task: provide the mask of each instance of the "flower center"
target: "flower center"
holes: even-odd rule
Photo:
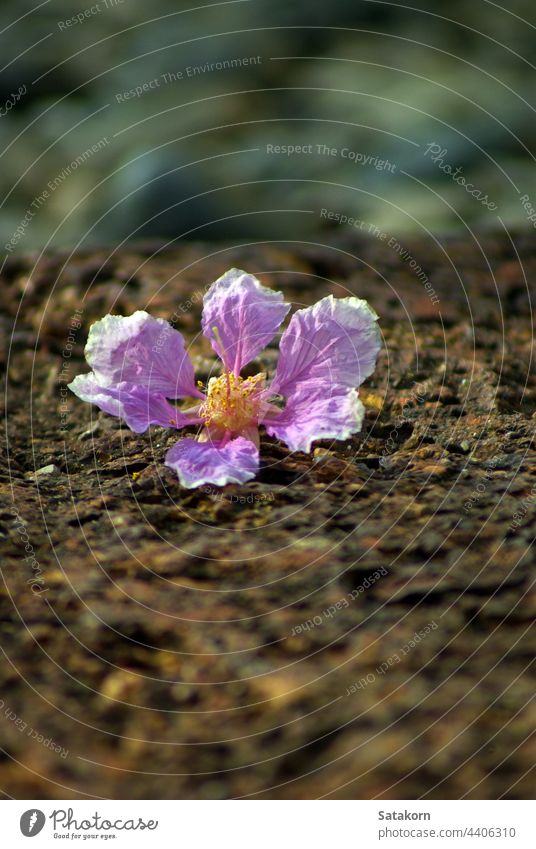
[[[214,377],[209,380],[206,400],[200,408],[199,414],[205,421],[205,425],[233,432],[239,432],[250,425],[258,423],[261,403],[260,395],[267,375],[263,372],[248,378],[237,377],[231,372],[227,372],[219,377]]]

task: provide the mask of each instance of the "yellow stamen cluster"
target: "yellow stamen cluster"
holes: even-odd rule
[[[207,426],[238,433],[248,426],[258,422],[260,403],[259,394],[263,388],[266,374],[262,373],[245,379],[230,372],[209,380],[206,400],[200,408],[199,415],[204,419]]]

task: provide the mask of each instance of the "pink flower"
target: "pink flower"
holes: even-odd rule
[[[230,483],[242,483],[256,476],[259,464],[259,427],[262,423],[269,434],[282,440],[293,451],[310,451],[312,441],[319,439],[346,439],[361,429],[364,409],[355,389],[373,372],[380,347],[376,313],[364,301],[354,297],[339,299],[325,297],[313,306],[296,311],[281,338],[279,359],[271,383],[263,372],[244,379],[240,371],[259,354],[275,335],[290,308],[281,294],[264,287],[254,276],[233,268],[213,283],[203,299],[202,329],[223,364],[223,375],[209,379],[206,393],[201,392],[194,380],[194,372],[182,335],[164,320],[139,311],[128,317],[108,315],[91,326],[85,352],[92,373],[77,376],[68,386],[78,397],[115,416],[120,416],[133,431],[141,433],[152,424],[179,429],[191,425],[201,425],[197,438],[183,437],[166,453],[165,464],[176,471],[183,487],[193,488],[208,483],[220,486]],[[181,411],[167,399],[195,398],[195,405]],[[286,399],[283,410],[272,402],[278,395]]]

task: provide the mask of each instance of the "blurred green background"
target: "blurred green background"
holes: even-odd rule
[[[323,207],[391,232],[446,232],[502,226],[530,227],[530,202],[536,203],[534,184],[536,23],[534,0],[514,0],[505,9],[489,0],[413,3],[412,7],[373,0],[238,0],[209,4],[105,0],[88,4],[54,0],[40,4],[8,0],[1,3],[2,72],[0,76],[1,232],[6,254],[52,244],[62,246],[115,244],[125,239],[267,239],[319,237],[340,225],[320,214]],[[457,169],[481,195],[475,198],[439,165]],[[300,154],[269,153],[270,145],[307,146]],[[445,151],[436,163],[426,150],[431,143]],[[497,207],[493,212],[479,200],[482,194]],[[316,145],[326,145],[331,152],[318,153]]]

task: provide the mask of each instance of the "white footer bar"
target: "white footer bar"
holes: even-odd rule
[[[69,844],[123,847],[187,847],[191,849],[286,849],[297,845],[306,849],[354,849],[368,849],[373,846],[449,849],[453,847],[487,847],[529,849],[536,847],[534,816],[536,805],[531,801],[307,801],[118,800],[114,801],[9,801],[0,803],[1,842],[4,847],[60,847]]]

